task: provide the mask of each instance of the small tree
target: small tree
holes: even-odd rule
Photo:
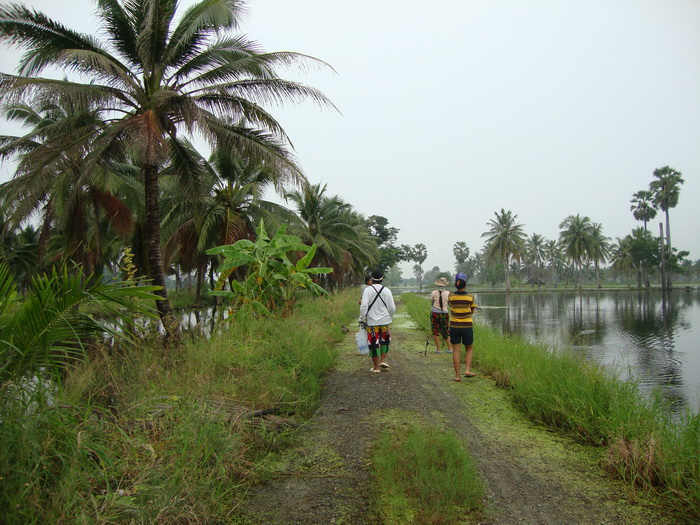
[[[282,225],[271,239],[267,234],[262,220],[257,230],[257,240],[253,242],[244,238],[231,245],[220,246],[206,251],[207,255],[220,255],[225,259],[218,269],[220,275],[214,291],[209,292],[214,295],[233,298],[238,315],[252,311],[259,315],[270,315],[273,311],[281,310],[283,315],[291,314],[299,289],[306,289],[317,295],[328,294],[325,289],[313,282],[311,275],[332,273],[332,268],[324,267],[308,268],[316,252],[316,245],[308,246],[302,243],[299,237],[286,234],[286,227]],[[230,276],[238,267],[245,267],[247,271],[246,276],[242,281],[230,280],[231,291],[223,289]],[[300,253],[305,254],[294,263],[291,259]]]
[[[142,316],[155,317],[155,310],[147,306],[142,300],[155,300],[158,286],[142,286],[140,282],[100,280],[93,275],[87,277],[75,268],[62,267],[34,277],[25,297],[21,301],[16,291],[16,283],[8,266],[0,262],[0,371],[0,382],[27,374],[40,373],[50,373],[59,378],[67,368],[86,357],[86,347],[89,341],[104,333],[125,342],[129,342],[131,330],[126,329]],[[110,326],[109,321],[113,321],[123,329],[116,329]],[[101,312],[101,316],[95,316],[88,312]],[[90,309],[81,308],[89,305]]]

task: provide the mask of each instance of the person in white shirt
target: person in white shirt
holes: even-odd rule
[[[380,373],[382,369],[388,369],[389,365],[385,362],[391,340],[390,327],[396,308],[392,292],[382,284],[384,277],[382,270],[375,270],[372,274],[372,284],[365,289],[362,296],[359,321],[364,325],[367,332],[369,351],[374,366],[369,370],[374,373]]]

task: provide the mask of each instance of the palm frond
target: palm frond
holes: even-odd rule
[[[148,286],[136,286],[122,282],[101,282],[77,272],[70,272],[66,266],[59,270],[53,269],[52,273],[35,278],[25,300],[6,319],[0,327],[0,378],[6,378],[44,369],[57,372],[85,356],[85,345],[89,339],[106,333],[124,340],[128,340],[128,331],[117,331],[83,311],[81,307],[89,304],[108,315],[110,320],[122,325],[133,324],[135,316],[154,316],[154,310],[142,301],[158,299],[153,293],[158,287]],[[7,279],[0,264],[0,286],[7,286]]]
[[[23,47],[26,51],[19,64],[18,69],[19,74],[26,76],[33,76],[39,73],[48,66],[61,63],[60,54],[67,49],[82,49],[102,52],[97,41],[91,36],[70,30],[61,24],[47,17],[42,13],[29,9],[22,5],[16,4],[0,6],[0,41],[6,42]]]
[[[223,30],[238,28],[238,20],[243,8],[243,3],[239,0],[202,0],[187,9],[171,36],[169,41],[168,48],[165,54],[166,62],[170,65],[182,64],[185,60],[195,56],[202,52],[203,44],[207,42],[212,33],[218,33]]]

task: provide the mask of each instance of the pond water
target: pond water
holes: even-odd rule
[[[476,319],[498,328],[507,334],[517,334],[552,348],[565,348],[604,365],[615,368],[623,379],[630,378],[638,381],[643,392],[648,393],[657,388],[671,401],[675,410],[681,411],[688,408],[697,413],[700,406],[700,289],[679,289],[670,292],[652,291],[549,292],[543,293],[475,293],[477,303],[482,307]]]

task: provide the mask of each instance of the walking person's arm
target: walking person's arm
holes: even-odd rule
[[[389,315],[393,318],[396,311],[396,306],[394,300],[393,295],[390,290],[386,289],[388,290],[387,310],[389,311]]]
[[[369,306],[369,296],[367,292],[368,290],[373,289],[371,286],[367,286],[363,292],[360,306],[360,310],[359,321],[364,323],[366,320],[367,311]]]

